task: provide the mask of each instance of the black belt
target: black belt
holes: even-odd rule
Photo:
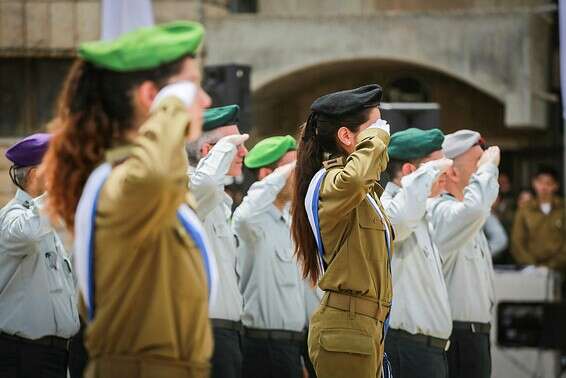
[[[234,321],[222,319],[210,319],[212,324],[213,328],[219,328],[223,329],[236,331],[241,333],[242,332],[243,326],[241,322],[239,321]]]
[[[450,348],[450,341],[447,339],[438,338],[421,334],[412,334],[402,330],[389,328],[388,334],[399,337],[407,339],[411,341],[446,351]]]
[[[490,323],[469,322],[455,321],[453,323],[453,328],[459,330],[464,330],[469,331],[473,333],[480,333],[489,334],[491,329]]]
[[[282,330],[270,330],[250,328],[244,327],[244,334],[246,337],[262,339],[273,340],[282,340],[294,342],[304,342],[305,338],[305,333],[301,332]]]
[[[5,340],[31,344],[39,345],[61,349],[68,351],[70,345],[71,339],[67,339],[55,336],[45,336],[38,339],[29,339],[14,335],[10,335],[5,333],[0,333],[0,338]]]

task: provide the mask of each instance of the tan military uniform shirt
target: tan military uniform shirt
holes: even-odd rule
[[[325,291],[344,292],[377,300],[389,306],[392,296],[392,285],[388,262],[385,228],[392,226],[383,223],[365,197],[368,192],[380,207],[379,197],[383,191],[377,182],[380,171],[376,167],[387,165],[387,154],[375,151],[385,151],[390,136],[383,130],[372,128],[362,131],[358,137],[359,142],[354,152],[347,158],[341,158],[325,163],[327,173],[321,186],[319,203],[319,216],[322,238],[325,250],[325,262],[329,265],[319,282],[319,287]]]
[[[181,203],[188,201],[187,157],[184,148],[190,118],[185,106],[177,99],[171,98],[163,101],[148,121],[140,127],[139,135],[131,146],[108,152],[108,160],[116,164],[101,191],[96,219],[95,254],[95,318],[88,324],[85,341],[91,359],[111,359],[117,356],[131,356],[157,360],[164,364],[185,364],[202,369],[206,377],[213,346],[207,308],[208,304],[205,272],[199,252],[177,218],[176,212]],[[161,369],[160,377],[174,376]]]
[[[564,223],[565,219],[564,201],[557,196],[552,203],[550,212],[546,214],[541,210],[539,202],[535,199],[531,200],[526,203],[524,207],[519,209],[516,215],[513,227],[512,238],[512,253],[519,264],[526,264],[542,265],[557,269],[566,269],[566,251],[564,244],[566,240]]]

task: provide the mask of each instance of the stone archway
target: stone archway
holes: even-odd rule
[[[517,148],[527,143],[529,132],[506,128],[504,123],[505,107],[503,102],[475,87],[453,76],[437,70],[412,63],[388,59],[359,59],[353,60],[328,62],[299,69],[265,83],[254,90],[253,97],[253,115],[254,137],[285,133],[295,134],[299,125],[308,118],[309,107],[313,100],[319,96],[333,91],[352,88],[370,83],[378,83],[384,87],[384,100],[388,101],[390,96],[388,92],[393,84],[404,78],[419,82],[427,93],[428,101],[439,103],[441,108],[440,126],[446,133],[464,128],[475,129],[481,132],[490,140],[508,148]]]

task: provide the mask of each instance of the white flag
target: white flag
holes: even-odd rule
[[[116,38],[125,33],[132,31],[141,27],[150,26],[154,25],[154,21],[151,0],[102,0],[101,35],[101,39],[106,40],[111,40]]]

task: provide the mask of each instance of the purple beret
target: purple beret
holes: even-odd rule
[[[6,150],[5,155],[7,159],[8,159],[16,165],[22,167],[39,165],[40,164],[47,149],[51,138],[51,134],[43,133],[35,133],[19,141]]]

